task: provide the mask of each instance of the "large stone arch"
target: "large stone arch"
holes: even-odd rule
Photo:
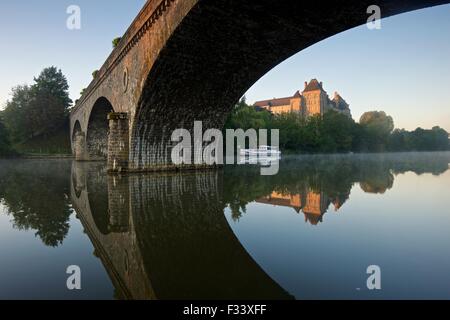
[[[271,69],[294,54],[328,37],[365,23],[369,16],[366,9],[374,3],[370,0],[348,0],[337,3],[318,1],[300,2],[296,0],[152,0],[147,2],[71,112],[71,127],[79,119],[82,128],[86,128],[92,106],[99,97],[108,97],[118,114],[109,120],[115,133],[108,163],[110,171],[142,171],[174,168],[170,160],[171,147],[170,136],[174,128],[192,129],[194,119],[203,121],[204,129],[211,127],[220,128],[234,104],[246,91],[255,82]],[[376,3],[380,7],[383,18],[397,14],[449,2],[448,0],[415,0],[409,1],[381,0]],[[105,155],[100,153],[103,160]]]
[[[130,153],[130,169],[147,170],[166,168],[173,168],[170,157],[172,148],[171,135],[174,129],[183,128],[192,132],[194,121],[202,121],[204,130],[211,128],[221,129],[232,107],[249,88],[266,73],[281,62],[305,48],[326,38],[366,22],[368,17],[367,9],[374,1],[348,1],[338,4],[325,4],[320,1],[312,2],[260,0],[256,1],[222,0],[199,0],[192,8],[173,32],[156,59],[147,76],[137,105],[131,132]],[[428,6],[437,3],[426,1],[412,1],[404,4],[392,1],[379,1],[379,6],[383,17]]]
[[[104,97],[100,97],[94,104],[90,113],[87,125],[86,144],[86,151],[90,160],[106,160],[108,153],[108,114],[113,112],[114,108],[108,99]]]

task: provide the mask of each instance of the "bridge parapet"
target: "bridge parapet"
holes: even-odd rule
[[[162,15],[163,13],[175,0],[148,0],[130,26],[122,37],[118,44],[114,49],[98,72],[95,78],[91,82],[70,113],[75,113],[91,95],[94,90],[107,78],[110,73],[140,40],[145,32],[147,32]]]

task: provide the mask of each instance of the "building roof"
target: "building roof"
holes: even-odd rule
[[[290,105],[290,100],[291,102],[292,97],[286,97],[284,98],[276,98],[268,100],[258,101],[254,103],[254,106],[260,107],[269,106],[275,106]]]
[[[345,110],[345,109],[349,108],[349,106],[343,98],[336,92],[335,91],[334,98],[332,100],[336,107],[337,108],[341,110]]]
[[[293,97],[296,98],[302,97],[301,96],[301,94],[299,90],[297,90]]]
[[[319,90],[323,90],[322,85],[317,79],[313,79],[304,87],[306,88],[302,91],[305,92]]]

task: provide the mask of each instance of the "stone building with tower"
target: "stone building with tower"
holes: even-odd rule
[[[351,118],[351,112],[348,104],[336,91],[332,99],[330,99],[327,93],[323,88],[323,83],[318,81],[317,79],[312,79],[309,83],[305,82],[303,92],[298,91],[291,97],[269,99],[255,102],[254,107],[267,110],[274,114],[281,114],[291,112],[295,112],[300,114],[305,117],[319,114],[322,115],[328,111],[331,110],[341,113]]]

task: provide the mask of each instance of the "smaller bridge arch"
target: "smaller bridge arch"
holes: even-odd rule
[[[72,133],[72,141],[73,151],[76,160],[82,160],[84,156],[85,146],[85,134],[82,130],[80,122],[77,120],[74,125],[74,127]]]
[[[104,97],[100,97],[94,104],[91,110],[87,126],[86,146],[86,150],[89,160],[102,161],[107,159],[108,151],[108,114],[114,112],[114,109],[110,101]]]

